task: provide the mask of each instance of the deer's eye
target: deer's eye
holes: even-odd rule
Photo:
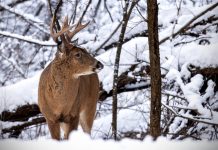
[[[79,52],[75,54],[76,59],[77,58],[80,58],[81,56],[81,52],[80,54]]]

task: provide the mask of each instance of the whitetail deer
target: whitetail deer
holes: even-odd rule
[[[39,107],[42,113],[45,117],[52,137],[54,139],[60,140],[60,126],[64,131],[64,138],[68,139],[70,131],[77,129],[79,122],[83,129],[83,131],[90,134],[94,119],[96,110],[96,106],[99,95],[99,80],[97,74],[103,67],[103,65],[93,57],[84,49],[76,46],[70,42],[73,36],[88,25],[88,23],[84,25],[78,23],[73,31],[69,31],[73,28],[69,26],[67,16],[65,18],[62,28],[59,32],[55,33],[54,30],[55,21],[55,17],[53,17],[50,27],[51,36],[57,43],[60,36],[61,42],[58,47],[58,50],[54,59],[44,70],[41,75],[39,84],[38,95],[38,99]]]

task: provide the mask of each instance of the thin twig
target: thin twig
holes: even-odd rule
[[[78,0],[75,0],[74,11],[70,19],[70,24],[71,22],[74,23],[76,18],[77,12]]]
[[[10,1],[12,2],[7,5],[10,7],[14,7],[18,5],[19,4],[23,3],[27,1],[31,1],[29,0],[18,0],[14,1]],[[4,9],[5,8],[0,8],[0,11],[3,11]],[[0,1],[1,3],[1,0]]]
[[[120,27],[122,23],[121,21],[114,30],[104,42],[95,50],[95,55],[99,52],[100,48],[101,50],[103,46],[110,40]]]
[[[57,13],[63,2],[61,1],[63,0],[59,0],[57,5],[54,11],[54,12],[53,14],[50,0],[46,0],[48,1],[48,4],[51,16],[55,18],[56,23],[57,27],[57,30],[55,27],[56,33],[58,29],[59,31],[61,29],[60,24],[58,20],[56,18]]]
[[[78,23],[81,23],[83,19],[83,18],[85,15],[92,1],[93,0],[89,0],[88,5],[87,3],[86,7],[81,16],[79,19]]]
[[[24,78],[26,78],[25,74],[18,66],[18,64],[11,60],[2,53],[1,52],[1,56],[12,65],[15,70]]]
[[[8,37],[13,38],[24,41],[26,42],[35,44],[43,46],[55,46],[56,44],[56,43],[49,41],[41,41],[37,39],[33,39],[32,37],[28,36],[24,36],[12,33],[5,31],[0,31],[0,35],[2,35]]]
[[[104,5],[106,9],[106,11],[107,11],[112,22],[114,22],[113,19],[113,18],[107,6],[107,0],[105,0]]]
[[[10,7],[6,5],[2,4],[0,4],[0,8],[3,8],[9,12],[15,14],[15,15],[20,17],[21,18],[25,21],[27,22],[41,31],[47,34],[51,34],[50,33],[46,28],[48,28],[48,26],[47,26],[38,19],[32,19],[35,18],[34,16],[30,17],[29,14],[27,15],[24,13],[17,10],[13,9]]]
[[[142,14],[137,6],[136,5],[136,9],[139,14],[144,21],[145,22],[149,21],[142,15]]]

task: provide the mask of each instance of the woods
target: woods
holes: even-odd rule
[[[90,22],[86,29],[77,34],[72,41],[77,43],[81,47],[87,49],[90,54],[104,64],[104,69],[98,74],[100,79],[100,96],[98,101],[97,110],[91,137],[96,138],[121,140],[126,137],[142,140],[150,134],[155,139],[161,135],[169,139],[183,140],[189,138],[196,140],[218,140],[218,94],[217,90],[218,78],[217,44],[218,22],[218,4],[217,0],[211,1],[170,0],[164,1],[148,0],[124,0],[120,1],[112,0],[69,0],[62,3],[56,17],[63,22],[63,16],[68,15],[71,26],[79,20],[83,23]],[[41,136],[49,136],[44,116],[40,113],[37,102],[38,79],[41,72],[56,55],[57,44],[51,40],[49,28],[52,17],[50,11],[54,11],[59,1],[51,0],[45,1],[39,0],[35,1],[27,0],[0,1],[0,71],[0,119],[1,139],[7,139],[13,137],[23,139],[35,139]]]

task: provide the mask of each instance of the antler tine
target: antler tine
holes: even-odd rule
[[[53,39],[57,44],[58,42],[58,37],[59,37],[71,29],[71,27],[69,27],[68,22],[68,17],[66,16],[63,23],[62,28],[61,30],[56,33],[54,31],[55,20],[55,16],[53,16],[52,21],[50,27],[50,32]]]
[[[54,32],[54,26],[55,24],[54,19],[55,21],[55,16],[53,16],[52,19],[50,26],[50,32],[51,36],[56,43],[57,43],[57,39]]]
[[[67,31],[67,36],[68,40],[71,40],[74,36],[76,34],[83,29],[90,23],[88,21],[87,23],[83,25],[79,22],[78,24],[72,26],[72,27],[76,26],[74,30],[71,32],[72,31]]]
[[[64,21],[62,25],[62,28],[69,28],[68,21],[68,16],[65,16]]]

